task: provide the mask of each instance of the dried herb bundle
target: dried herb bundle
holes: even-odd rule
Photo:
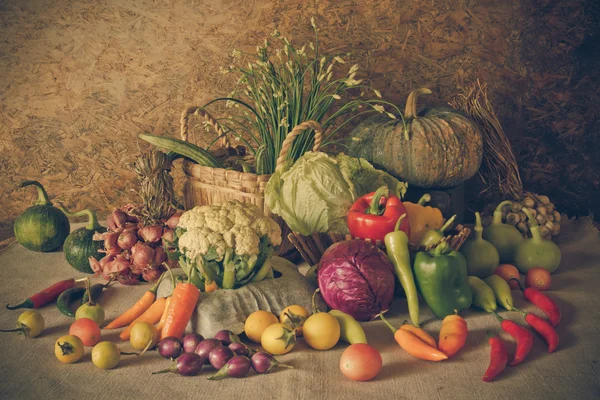
[[[139,178],[139,189],[138,193],[141,198],[142,202],[132,213],[139,217],[142,223],[147,226],[156,224],[160,221],[170,217],[173,213],[173,204],[175,204],[173,185],[173,179],[170,173],[172,163],[170,159],[166,154],[159,150],[153,149],[140,155],[132,165],[133,170]]]
[[[449,104],[462,111],[473,118],[477,124],[481,127],[483,139],[484,149],[482,164],[479,170],[479,175],[486,187],[485,191],[497,192],[503,197],[509,197],[516,200],[522,196],[523,187],[516,160],[509,141],[504,132],[496,114],[487,96],[487,85],[481,83],[478,78],[476,83],[462,89],[462,93],[458,94]]]

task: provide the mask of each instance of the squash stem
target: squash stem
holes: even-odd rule
[[[417,106],[416,102],[419,95],[427,94],[426,95],[433,93],[429,89],[425,88],[421,88],[411,92],[408,97],[405,108],[404,118],[408,120],[417,117]]]
[[[475,213],[476,223],[474,228],[476,240],[477,239],[482,239],[482,234],[483,228],[482,223],[481,216],[479,212],[477,212]]]
[[[504,206],[514,203],[510,200],[506,200],[498,204],[493,214],[493,219],[492,223],[495,224],[501,224],[502,222],[502,209]]]
[[[457,215],[455,214],[444,223],[444,224],[440,229],[440,233],[443,235],[448,228],[453,224],[455,219],[456,219]]]
[[[38,193],[38,200],[34,203],[37,205],[43,205],[50,206],[53,204],[49,199],[47,193],[42,185],[38,181],[30,180],[29,181],[25,181],[19,184],[18,187],[21,188],[32,185],[36,186]]]
[[[529,223],[529,229],[532,235],[532,240],[536,242],[542,241],[543,239],[540,232],[540,228],[536,218],[534,217],[528,209],[524,207],[522,210],[527,216],[527,219]]]
[[[73,217],[88,216],[88,221],[86,227],[87,230],[93,230],[101,227],[96,216],[95,212],[89,209],[85,209],[77,212],[71,212],[61,205],[58,205],[58,208],[69,217]]]

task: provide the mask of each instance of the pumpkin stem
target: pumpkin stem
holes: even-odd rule
[[[425,193],[419,200],[417,204],[423,206],[427,203],[431,201],[431,195],[427,193]]]
[[[64,213],[69,217],[73,217],[86,216],[88,217],[88,222],[86,226],[86,230],[93,230],[101,227],[96,216],[95,212],[89,209],[85,209],[77,212],[71,212],[69,211],[61,205],[56,206]]]
[[[42,185],[38,181],[28,180],[30,181],[25,181],[19,184],[18,187],[21,188],[32,185],[36,186],[36,187],[38,191],[38,199],[35,203],[35,205],[51,206],[52,204],[49,199],[47,193]]]
[[[425,88],[421,88],[413,91],[409,94],[406,104],[404,116],[405,119],[411,119],[416,118],[417,114],[417,106],[416,102],[419,95],[427,94],[427,95],[432,93],[430,89]]]

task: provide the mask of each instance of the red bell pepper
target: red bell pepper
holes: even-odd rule
[[[402,202],[398,197],[389,194],[389,190],[387,186],[383,186],[375,192],[366,195],[358,199],[352,206],[347,216],[347,220],[350,233],[353,238],[368,239],[375,243],[378,240],[384,243],[385,235],[395,230],[395,226],[399,218],[407,212]],[[400,224],[400,230],[410,236],[410,227],[408,217]]]

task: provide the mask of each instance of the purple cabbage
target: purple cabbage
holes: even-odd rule
[[[324,300],[330,308],[340,310],[352,316],[359,321],[367,321],[372,319],[379,313],[388,309],[391,303],[394,293],[395,278],[392,265],[385,253],[371,243],[359,239],[337,242],[327,249],[321,259],[317,272],[319,287]]]

